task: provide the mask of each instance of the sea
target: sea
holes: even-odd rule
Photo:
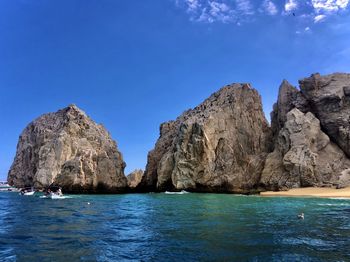
[[[350,199],[270,197],[218,194],[185,193],[181,194],[149,193],[145,194],[99,195],[70,195],[62,199],[43,199],[40,195],[22,196],[13,192],[2,192],[0,196],[0,261],[181,261],[350,261]],[[304,219],[297,219],[299,213],[304,213]]]

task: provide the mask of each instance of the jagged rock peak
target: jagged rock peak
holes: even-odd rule
[[[136,188],[141,181],[144,171],[141,169],[137,169],[131,172],[131,173],[127,175],[128,185],[131,188]]]
[[[308,103],[304,96],[300,93],[298,89],[292,85],[286,80],[283,80],[279,88],[278,98],[277,103],[274,104],[273,110],[271,113],[271,123],[272,131],[274,136],[278,135],[279,130],[282,128],[286,120],[286,116],[288,112],[294,108],[298,108],[301,112],[307,112],[309,109]]]
[[[116,192],[123,191],[127,185],[127,181],[124,172],[125,165],[122,156],[107,130],[101,125],[97,124],[92,120],[80,109],[75,105],[70,105],[54,113],[44,114],[32,122],[25,128],[20,137],[18,142],[16,155],[8,175],[8,181],[13,185],[18,187],[29,186],[34,186],[40,188],[48,186],[53,183],[62,186],[66,192]]]

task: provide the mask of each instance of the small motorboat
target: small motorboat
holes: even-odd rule
[[[45,193],[44,197],[46,198],[57,199],[61,199],[66,198],[63,195],[61,188],[62,187],[54,186],[50,186],[45,192]]]
[[[23,196],[33,196],[35,193],[35,191],[33,187],[26,187],[28,188],[23,188],[21,189],[19,194]]]
[[[184,190],[179,191],[181,192],[177,192],[165,191],[165,194],[185,194],[190,193]]]

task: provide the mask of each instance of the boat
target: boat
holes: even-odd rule
[[[0,181],[0,192],[16,192],[20,191],[18,189],[14,187],[9,185],[6,181]]]
[[[179,191],[181,192],[177,192],[165,191],[165,194],[185,194],[190,193],[184,190]]]
[[[35,191],[33,187],[25,187],[27,188],[23,188],[21,189],[19,194],[23,196],[33,196],[35,193]]]
[[[55,186],[51,186],[45,190],[45,194],[44,196],[45,198],[58,199],[63,199],[65,198],[62,192],[61,187]]]

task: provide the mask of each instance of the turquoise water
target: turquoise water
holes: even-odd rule
[[[225,194],[189,194],[177,195],[155,194],[97,195],[77,195],[67,199],[55,200],[20,196],[16,193],[0,193],[0,261],[178,261],[350,261],[350,200],[341,199],[293,198],[223,195]],[[299,221],[296,217],[299,212],[305,212],[305,219]]]

